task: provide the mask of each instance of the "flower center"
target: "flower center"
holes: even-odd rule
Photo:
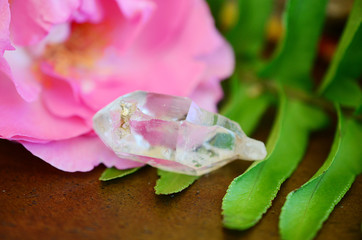
[[[75,77],[80,77],[81,74],[90,70],[94,67],[98,59],[102,57],[104,48],[110,43],[107,37],[109,28],[107,28],[105,24],[98,24],[84,23],[80,24],[76,23],[71,23],[71,32],[66,42],[47,45],[43,54],[43,60],[51,63],[55,71],[59,74]]]

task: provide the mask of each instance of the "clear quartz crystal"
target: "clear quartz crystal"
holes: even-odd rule
[[[188,98],[158,94],[140,91],[136,91],[120,97],[99,111],[93,118],[93,126],[95,131],[106,145],[110,148],[121,158],[145,163],[164,170],[192,175],[201,175],[217,169],[235,159],[254,160],[263,160],[267,154],[263,143],[247,137],[238,124],[221,115],[206,111],[198,106]]]

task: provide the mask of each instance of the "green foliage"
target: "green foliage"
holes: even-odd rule
[[[332,62],[330,66],[319,91],[321,93],[332,101],[335,101],[345,106],[354,107],[362,106],[362,92],[360,87],[356,80],[361,77],[362,69],[362,0],[356,0],[343,34]]]
[[[244,84],[240,86],[236,83],[240,82],[240,80],[236,75],[233,78],[233,84],[232,89],[236,91],[232,94],[229,103],[221,110],[221,114],[239,123],[245,133],[248,135],[252,134],[256,127],[257,127],[260,120],[270,104],[272,100],[270,94],[265,94],[258,85]]]
[[[318,129],[325,120],[325,116],[318,110],[311,111],[311,107],[300,101],[294,103],[287,99],[287,103],[281,104],[278,118],[269,137],[267,146],[269,154],[266,160],[252,165],[247,171],[232,182],[223,201],[224,225],[229,228],[242,230],[249,228],[257,223],[270,205],[281,184],[293,171],[302,157],[308,142],[307,138],[310,131]],[[300,189],[290,194],[283,210],[280,225],[282,237],[286,239],[312,239],[335,206],[349,188],[357,174],[361,172],[362,164],[362,154],[358,144],[361,137],[361,127],[355,120],[348,120],[343,129],[336,135],[336,139],[329,158],[313,178]],[[312,86],[310,75],[316,53],[316,49],[324,19],[327,1],[301,0],[288,0],[285,16],[285,34],[273,58],[260,73],[260,77],[269,79],[275,87],[276,82],[309,92]],[[360,85],[355,81],[361,77],[362,50],[361,46],[362,38],[361,20],[362,16],[362,0],[356,0],[351,14],[332,63],[329,68],[319,92],[329,99],[340,103],[345,106],[356,107],[355,116],[362,113],[362,95]],[[262,94],[251,100],[246,89],[258,86],[254,81],[254,85],[248,86],[247,82],[241,87],[234,84],[239,90],[240,94],[232,94],[232,101],[224,110],[224,114],[240,123],[244,128],[253,130],[256,125],[249,127],[251,122],[259,119],[263,111],[260,102],[267,94]],[[251,23],[239,23],[240,38]],[[316,97],[311,94],[307,97],[313,102]],[[265,106],[271,105],[271,99],[265,100]],[[242,47],[253,49],[253,44]],[[236,65],[249,65],[251,61]],[[250,119],[243,120],[246,114]]]
[[[310,74],[316,54],[317,45],[321,31],[324,22],[327,0],[288,0],[284,19],[285,33],[274,58],[266,66],[259,75],[264,78],[269,78],[276,79],[287,85],[307,90],[311,90],[312,84]]]
[[[226,33],[226,37],[232,45],[237,55],[240,54],[245,59],[251,60],[258,59],[264,43],[265,41],[265,36],[267,21],[273,9],[274,0],[236,0],[236,5],[238,12],[238,20],[235,27]]]
[[[99,180],[104,181],[112,180],[115,179],[120,178],[133,173],[140,169],[141,168],[134,168],[122,170],[120,170],[116,168],[112,167],[105,170],[100,177]]]
[[[325,125],[327,117],[320,110],[297,101],[295,101],[283,98],[281,102],[277,120],[272,131],[268,144],[268,149],[269,155],[265,160],[253,165],[249,170],[232,181],[223,200],[222,206],[224,218],[224,226],[228,228],[242,230],[249,228],[257,223],[270,206],[280,187],[284,180],[289,177],[296,167],[303,156],[308,143],[308,136],[311,130],[317,129]]]
[[[333,146],[329,156],[325,163],[311,179],[299,189],[290,193],[287,197],[287,201],[283,207],[280,218],[280,231],[283,239],[304,240],[312,239],[316,234],[335,206],[341,199],[351,186],[357,174],[361,173],[362,169],[362,149],[359,144],[362,138],[362,124],[350,119],[345,119],[340,112],[339,117],[339,124],[336,133]]]
[[[155,189],[156,194],[160,195],[164,195],[176,193],[181,191],[189,186],[196,180],[200,177],[197,176],[193,176],[165,171],[164,170],[158,169],[158,175],[161,177],[157,180],[156,184]]]

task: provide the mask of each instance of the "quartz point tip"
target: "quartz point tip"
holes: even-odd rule
[[[209,112],[201,108],[188,98],[140,91],[136,91],[120,97],[96,113],[93,119],[93,128],[103,142],[121,158],[141,162],[168,171],[192,175],[202,175],[217,169],[235,159],[254,160],[263,160],[267,153],[263,142],[248,138],[237,123],[219,114]]]

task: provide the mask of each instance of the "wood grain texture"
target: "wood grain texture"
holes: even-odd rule
[[[57,170],[29,153],[21,145],[0,139],[0,239],[166,239],[206,239],[210,240],[225,239],[279,239],[278,226],[279,214],[287,194],[300,186],[314,174],[327,156],[333,137],[333,128],[329,130],[312,135],[306,156],[294,174],[282,186],[272,206],[258,224],[249,230],[241,232],[222,229],[221,208],[221,201],[231,180],[241,174],[251,163],[244,161],[236,161],[218,170],[199,179],[191,187],[180,193],[168,196],[157,196],[153,190],[157,177],[156,169],[146,167],[131,175],[109,182],[100,182],[98,179],[105,167],[100,166],[88,173],[68,173]],[[362,208],[362,178],[360,175],[347,194],[336,207],[315,239],[361,239],[360,229]],[[254,137],[265,141],[270,126],[269,119],[264,119],[264,129],[260,129]]]

